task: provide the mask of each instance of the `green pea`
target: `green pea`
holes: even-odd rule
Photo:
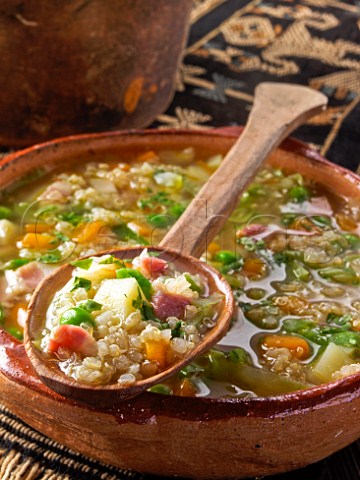
[[[83,308],[75,307],[68,310],[63,313],[60,319],[60,325],[68,324],[80,326],[83,323],[87,323],[95,327],[95,322],[93,318],[89,312]]]
[[[12,217],[12,210],[9,208],[4,206],[0,206],[0,219],[8,219]]]
[[[217,252],[214,257],[215,261],[218,261],[224,264],[228,264],[236,261],[237,259],[237,257],[235,253],[231,251],[227,250],[223,250],[218,252]]]
[[[260,300],[264,298],[267,292],[266,291],[266,290],[260,288],[256,288],[252,287],[254,288],[250,288],[247,290],[245,292],[248,298],[250,298],[254,300]]]
[[[304,187],[300,186],[295,186],[290,189],[289,193],[289,197],[293,200],[298,203],[302,203],[310,198],[310,193],[308,189]]]

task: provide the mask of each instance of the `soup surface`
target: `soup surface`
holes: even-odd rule
[[[342,378],[360,371],[360,300],[358,295],[360,279],[360,207],[358,201],[350,201],[327,191],[323,186],[308,181],[299,174],[268,167],[261,171],[243,196],[236,210],[221,233],[208,247],[202,258],[221,271],[232,286],[238,307],[228,334],[213,348],[164,384],[152,388],[154,392],[190,396],[267,396],[296,390]],[[4,192],[0,209],[1,297],[1,322],[4,329],[21,339],[27,304],[34,289],[42,278],[60,264],[119,245],[156,244],[181,214],[202,185],[221,162],[221,155],[206,157],[188,148],[182,151],[145,151],[128,161],[119,157],[119,163],[92,163],[22,181],[18,188]],[[200,328],[211,323],[211,315],[204,315],[199,324]]]

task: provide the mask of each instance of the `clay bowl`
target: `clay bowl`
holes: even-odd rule
[[[104,409],[93,409],[68,400],[45,387],[34,373],[21,343],[0,330],[0,400],[26,423],[53,439],[81,453],[117,466],[154,474],[220,479],[267,475],[295,469],[320,460],[356,440],[360,434],[359,418],[360,402],[360,374],[333,383],[285,395],[263,398],[239,399],[217,399],[172,397],[149,393],[145,393],[116,406]],[[189,145],[208,153],[224,153],[230,148],[239,132],[230,131],[186,132],[162,131],[96,134],[74,137],[58,140],[11,155],[1,165],[1,186],[9,185],[16,178],[40,166],[50,167],[69,162],[114,158],[118,153],[145,148],[184,148]],[[331,164],[302,144],[288,139],[270,158],[270,164],[302,173],[340,193],[360,199],[360,178],[350,172]]]
[[[115,2],[100,0],[85,1],[69,0],[64,4],[42,0],[2,0],[0,8],[0,25],[1,37],[0,48],[1,66],[0,87],[2,94],[0,98],[0,145],[22,147],[49,140],[56,137],[86,132],[95,132],[124,128],[142,128],[150,124],[170,104],[175,87],[177,70],[186,41],[192,4],[192,0],[119,0]]]

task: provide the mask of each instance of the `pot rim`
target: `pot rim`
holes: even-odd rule
[[[179,416],[183,419],[210,419],[230,417],[238,415],[268,417],[282,415],[294,411],[317,408],[333,402],[350,401],[354,398],[360,396],[360,372],[339,380],[285,394],[263,397],[237,398],[178,397],[146,392],[125,403],[134,406],[134,420],[138,423],[146,423],[156,412],[161,414],[166,405],[166,413],[175,416]],[[11,153],[0,161],[0,173],[21,161],[29,155],[36,155],[43,154],[52,149],[57,149],[73,143],[85,144],[90,140],[98,141],[119,137],[151,137],[168,135],[172,136],[209,137],[225,137],[230,140],[236,138],[240,134],[244,127],[223,127],[198,130],[176,129],[149,129],[141,130],[137,129],[73,135],[58,138]],[[341,166],[332,163],[303,142],[289,137],[277,148],[305,157],[306,161],[314,165],[322,164],[332,169],[340,175],[350,184],[360,187],[360,176]],[[15,346],[23,344],[2,330],[0,338],[8,338]],[[143,411],[142,415],[138,418],[138,410]]]

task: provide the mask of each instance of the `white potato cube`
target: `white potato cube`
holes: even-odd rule
[[[142,293],[139,284],[135,278],[124,278],[122,279],[108,279],[103,281],[99,289],[94,297],[95,301],[113,310],[120,315],[122,319],[125,319],[136,310],[133,306],[133,301],[139,297],[139,292],[142,297]]]

